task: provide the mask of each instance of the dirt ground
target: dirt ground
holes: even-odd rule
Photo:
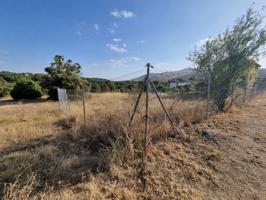
[[[147,196],[151,199],[252,199],[258,199],[262,200],[266,199],[266,95],[259,97],[241,109],[235,109],[228,113],[219,114],[213,117],[204,123],[200,124],[189,132],[186,140],[182,144],[175,141],[161,142],[153,147],[149,158],[148,169],[148,189]],[[202,136],[201,131],[204,127],[213,131],[215,135],[208,139]]]
[[[69,200],[84,199],[95,199],[99,200],[108,199],[121,199],[125,200],[132,199],[170,200],[174,199],[187,200],[235,200],[266,200],[266,95],[261,95],[240,109],[235,107],[227,113],[218,114],[199,124],[188,126],[183,131],[185,136],[182,140],[173,138],[165,139],[149,146],[146,168],[146,188],[144,192],[138,178],[138,161],[128,164],[121,165],[116,163],[111,163],[109,172],[92,173],[88,172],[92,159],[87,160],[88,156],[79,157],[84,138],[72,141],[68,134],[62,135],[55,122],[62,117],[55,109],[57,104],[49,102],[2,107],[2,117],[0,121],[2,142],[0,140],[0,183],[10,180],[17,174],[17,170],[22,164],[26,166],[29,164],[34,165],[33,170],[39,174],[46,174],[49,181],[51,174],[57,174],[56,181],[61,180],[62,187],[49,188],[41,191],[43,196],[33,195],[30,199],[65,199]],[[22,141],[27,145],[22,148],[16,146],[15,150],[10,151],[11,144],[17,144],[17,140]],[[62,148],[70,152],[72,157],[61,152]],[[202,129],[208,129],[209,135],[203,134]],[[56,140],[52,134],[58,132],[59,136]],[[59,169],[65,169],[65,173],[58,173]],[[33,144],[29,138],[34,139],[37,145]],[[38,142],[44,136],[48,139]],[[94,160],[103,160],[95,156]],[[96,97],[98,105],[100,100]],[[45,179],[44,175],[39,177]],[[78,174],[82,174],[81,179]]]

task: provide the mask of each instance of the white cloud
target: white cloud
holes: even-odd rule
[[[118,59],[111,59],[109,65],[110,63],[111,68],[119,68],[124,67],[122,68],[133,66],[131,65],[136,65],[140,60],[141,62],[141,59],[137,57],[131,56],[133,57],[125,57]]]
[[[113,38],[113,41],[116,42],[121,42],[123,40],[120,38]]]
[[[134,62],[139,61],[142,60],[138,57],[137,57],[131,56],[133,57],[128,57],[126,58],[132,61],[136,61]]]
[[[144,40],[139,40],[135,42],[138,44],[144,44]]]
[[[110,11],[110,15],[114,16],[112,17],[123,18],[131,18],[135,16],[135,15],[132,11],[124,10],[116,10],[118,9],[115,10],[111,12]]]
[[[127,52],[127,48],[126,50],[127,45],[124,41],[123,43],[121,38],[113,38],[112,41],[114,42],[110,43],[107,43],[106,45],[110,50],[118,53],[122,53]]]
[[[98,24],[94,24],[94,28],[97,32],[98,31],[100,30],[100,26]]]
[[[112,51],[119,53],[123,53],[127,52],[127,49],[123,46],[120,45],[116,43],[107,43],[106,46]]]

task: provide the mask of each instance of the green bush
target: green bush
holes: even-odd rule
[[[9,88],[5,86],[0,85],[0,97],[3,97],[9,95],[10,91],[10,88]]]
[[[13,89],[10,93],[13,99],[17,100],[22,99],[34,99],[38,98],[42,96],[42,92],[41,88],[39,84],[33,81],[23,81],[25,82],[20,82],[15,85]]]
[[[101,92],[101,87],[96,83],[92,83],[91,86],[91,92],[95,93],[100,92]]]
[[[0,79],[0,97],[2,97],[6,96],[10,94],[11,86],[11,84],[7,83],[1,76]]]
[[[105,83],[103,83],[100,85],[101,91],[102,92],[109,92],[110,90],[109,86]]]

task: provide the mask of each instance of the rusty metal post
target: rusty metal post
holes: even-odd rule
[[[85,96],[84,85],[82,88],[83,104],[83,108],[84,122],[84,127],[86,124],[86,107],[85,100]]]

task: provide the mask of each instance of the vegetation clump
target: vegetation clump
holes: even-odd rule
[[[196,64],[198,71],[204,78],[207,83],[209,74],[211,78],[211,91],[214,102],[220,111],[223,111],[225,107],[227,98],[232,95],[235,90],[247,77],[247,71],[254,66],[254,62],[263,52],[263,48],[266,43],[266,31],[263,27],[263,18],[260,13],[250,8],[245,15],[240,18],[232,28],[227,30],[222,34],[215,38],[211,38],[202,46],[200,50],[195,50],[195,52],[190,55],[189,59]]]
[[[0,97],[2,97],[7,96],[10,92],[10,87],[6,81],[2,78],[0,76]]]
[[[60,55],[55,55],[54,60],[49,67],[45,68],[46,73],[47,72],[48,76],[46,80],[45,86],[48,90],[48,94],[50,98],[56,100],[57,98],[57,92],[56,88],[61,88],[70,89],[76,91],[76,90],[80,90],[82,86],[86,85],[87,81],[86,81],[80,77],[80,71],[81,67],[79,63],[73,63],[72,60],[67,60],[69,61],[65,62],[64,57]]]
[[[42,96],[42,90],[39,84],[36,82],[29,80],[30,81],[25,81],[17,83],[11,91],[10,93],[13,99],[17,100],[24,99],[34,99],[38,98]]]

